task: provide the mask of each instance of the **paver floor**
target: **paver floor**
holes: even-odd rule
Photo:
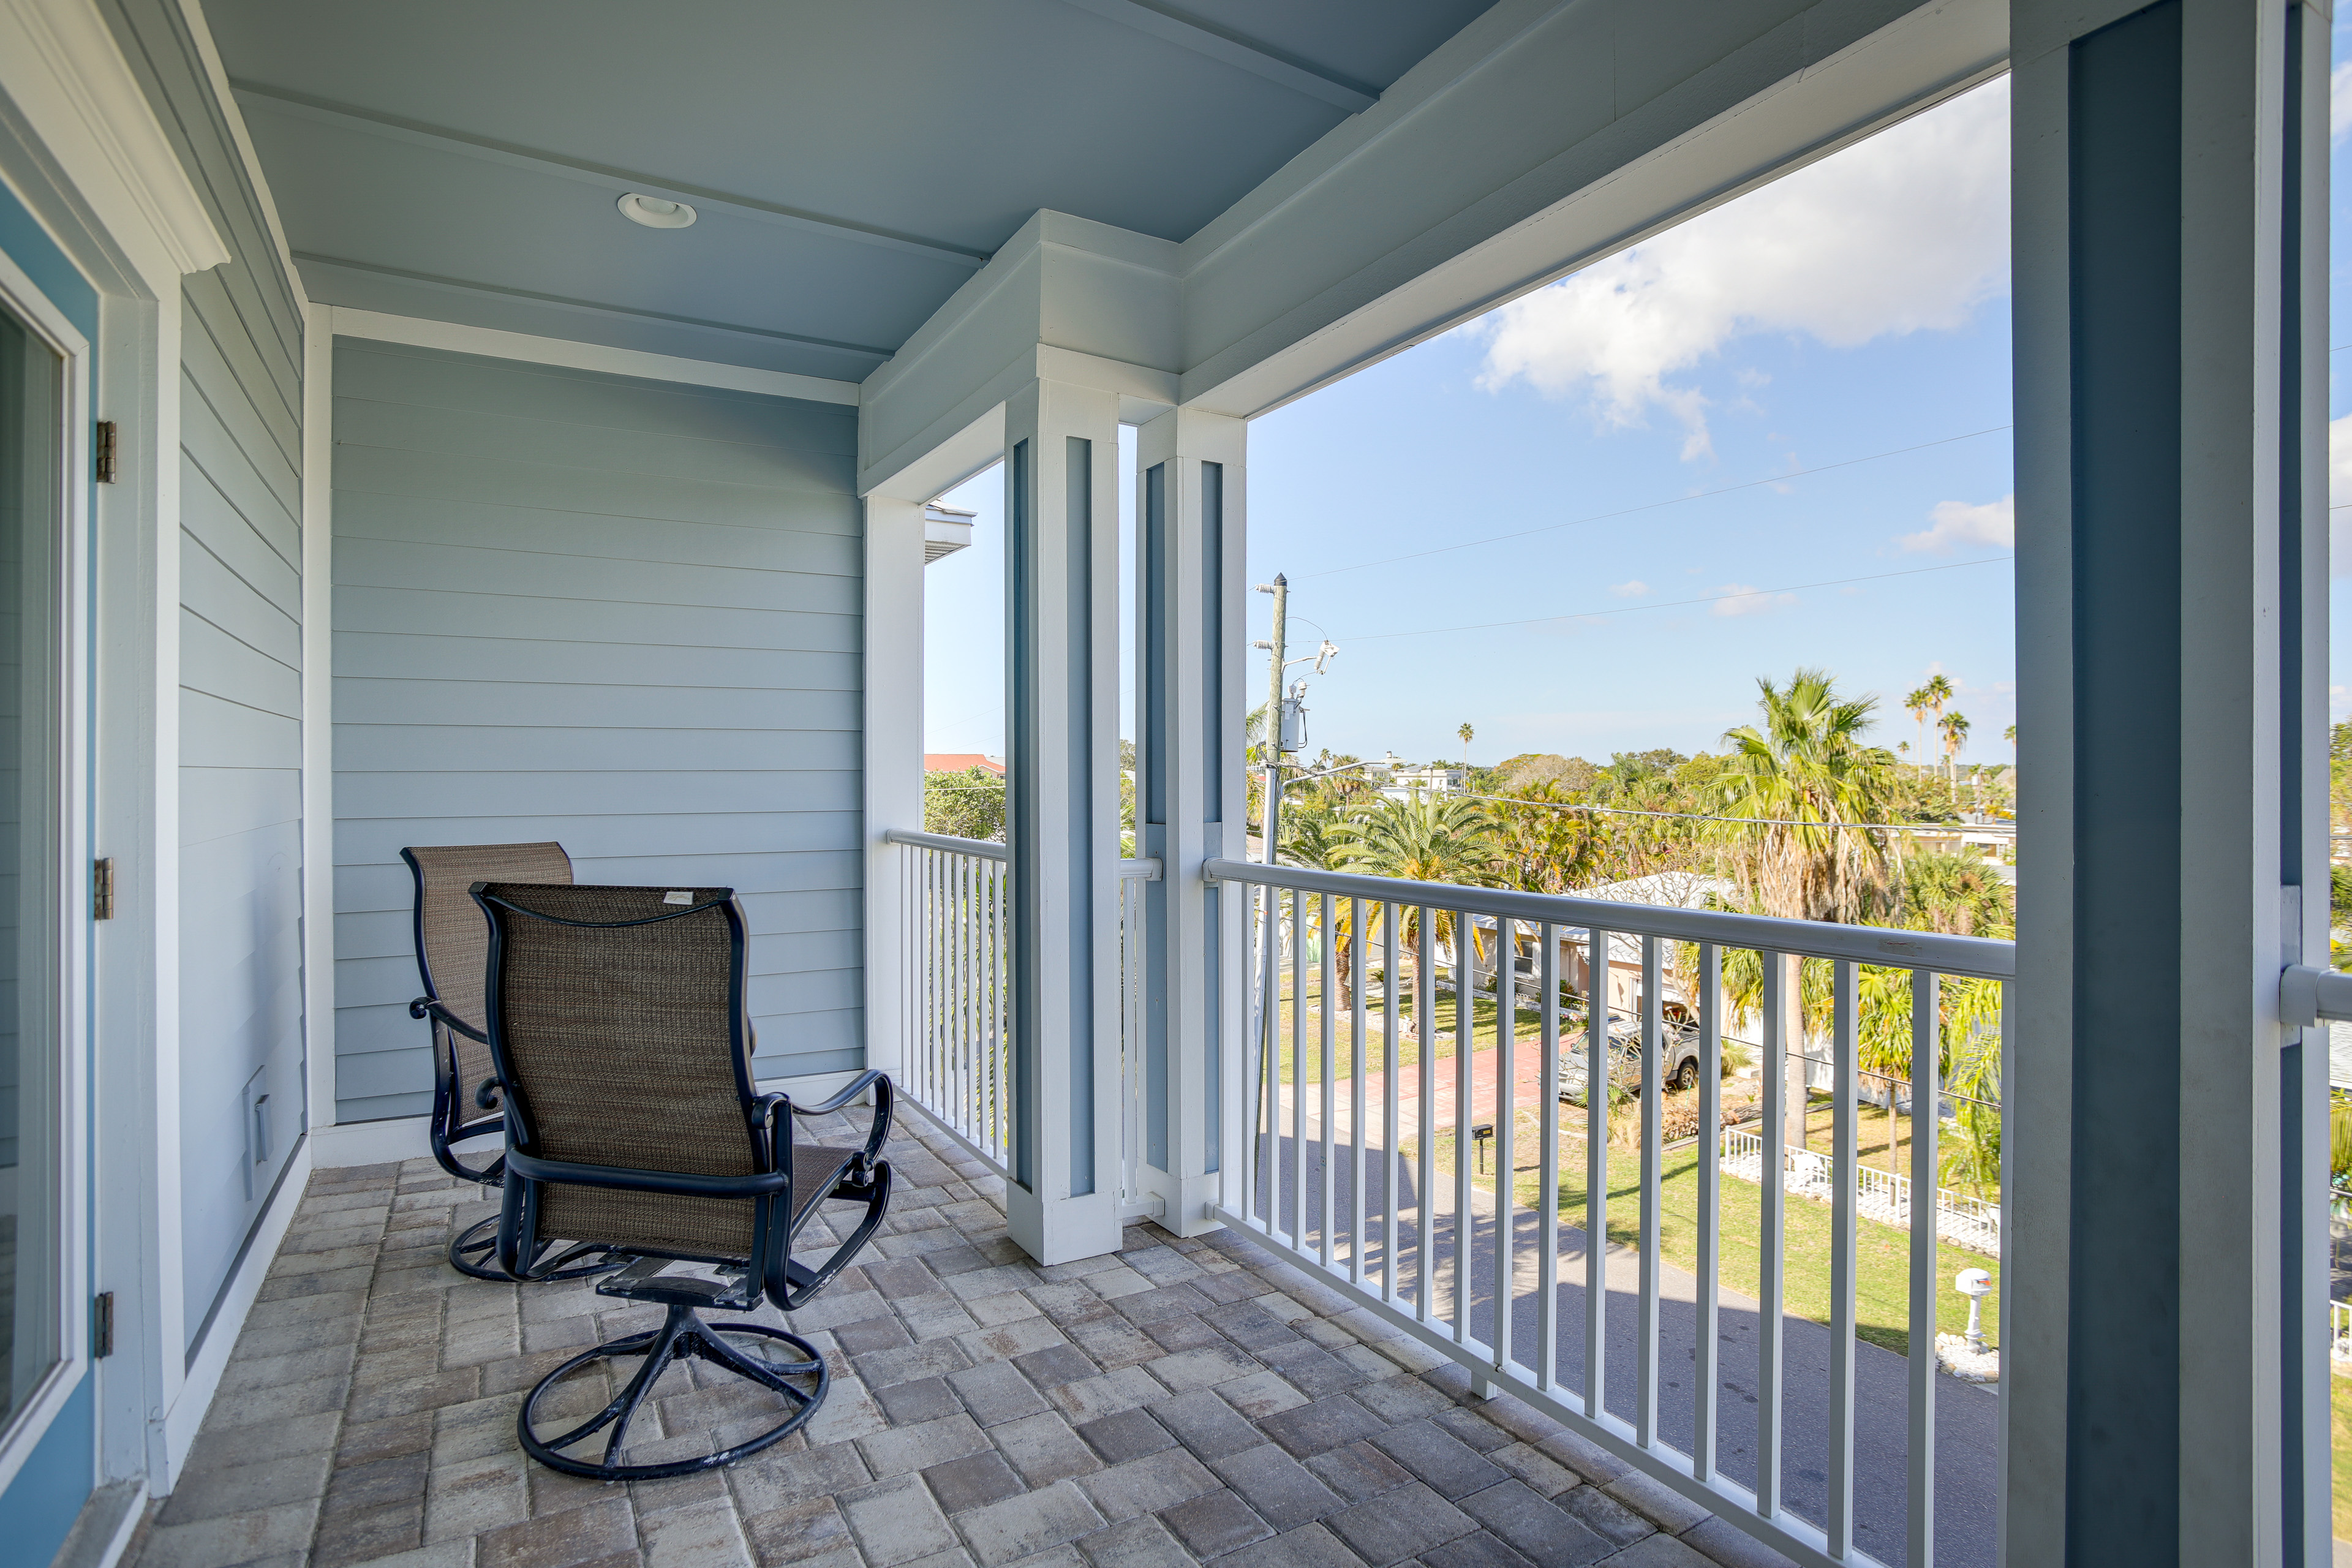
[[[725,1471],[680,1479],[606,1485],[564,1478],[523,1458],[514,1434],[523,1391],[578,1349],[644,1326],[647,1309],[594,1294],[589,1282],[514,1286],[462,1278],[442,1257],[449,1229],[489,1213],[489,1205],[425,1160],[317,1173],[243,1331],[177,1489],[152,1516],[130,1558],[142,1568],[380,1564],[380,1568],[682,1568],[752,1563],[885,1568],[1139,1568],[1210,1561],[1246,1568],[1423,1563],[1432,1568],[1612,1563],[1622,1568],[1737,1568],[1783,1562],[1510,1398],[1473,1401],[1464,1373],[1232,1232],[1181,1241],[1146,1223],[1129,1226],[1118,1255],[1041,1269],[1008,1239],[992,1177],[911,1114],[890,1147],[899,1188],[887,1228],[863,1259],[789,1322],[825,1352],[835,1378],[825,1409],[799,1435]],[[678,1443],[745,1416],[739,1391],[685,1387],[658,1405],[660,1428]]]

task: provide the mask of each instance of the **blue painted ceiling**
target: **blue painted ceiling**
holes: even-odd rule
[[[854,380],[881,362],[1037,208],[1053,208],[1177,241],[1187,237],[1472,20],[1490,0],[210,0],[205,9],[313,300]],[[647,230],[620,217],[616,196],[648,188],[694,202],[699,221],[685,230]]]

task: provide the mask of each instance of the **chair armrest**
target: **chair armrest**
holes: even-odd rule
[[[430,1016],[455,1031],[480,1043],[488,1043],[486,1033],[455,1016],[435,998],[418,997],[408,1005],[411,1017],[421,1021]]]
[[[893,1121],[894,1088],[887,1074],[877,1069],[867,1069],[824,1102],[808,1106],[796,1105],[788,1095],[777,1093],[762,1096],[757,1103],[759,1113],[771,1128],[771,1144],[780,1161],[788,1157],[791,1137],[787,1124],[782,1144],[778,1146],[773,1132],[775,1111],[781,1108],[798,1117],[834,1113],[870,1089],[874,1098],[874,1113],[867,1138],[858,1155],[857,1165],[861,1175],[870,1175],[890,1132]]]
[[[869,1069],[860,1074],[834,1096],[818,1104],[803,1106],[792,1102],[788,1097],[782,1094],[762,1098],[782,1100],[797,1116],[810,1116],[832,1113],[850,1103],[877,1082],[887,1085],[887,1076],[877,1069]]]

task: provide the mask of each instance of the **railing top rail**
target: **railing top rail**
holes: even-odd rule
[[[886,842],[965,855],[1003,862],[1009,860],[1009,848],[1005,844],[904,829],[887,829],[883,836]]]
[[[1159,858],[1122,858],[1118,864],[1118,875],[1122,879],[1153,880],[1161,879],[1163,873],[1162,862]]]
[[[1962,977],[2011,980],[2016,973],[2013,942],[1513,891],[1213,858],[1202,866],[1207,879],[1295,889],[1572,927],[1618,932],[1916,969]]]

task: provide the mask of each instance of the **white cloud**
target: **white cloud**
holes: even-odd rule
[[[2352,60],[2336,66],[2330,76],[2330,103],[2331,142],[2341,142],[2352,130]]]
[[[1712,591],[1717,596],[1710,607],[1710,614],[1719,617],[1730,617],[1760,614],[1798,604],[1796,594],[1762,591],[1749,584],[1729,584],[1722,585]]]
[[[1652,591],[1648,584],[1637,579],[1611,586],[1609,590],[1612,595],[1622,598],[1636,598],[1648,595]]]
[[[1712,453],[1705,395],[1675,380],[1744,332],[1806,333],[1832,347],[1853,347],[1883,336],[1961,327],[1978,304],[2008,289],[2008,86],[2005,77],[1500,309],[1472,328],[1488,338],[1479,384],[1496,391],[1519,379],[1550,397],[1586,396],[1603,428],[1642,425],[1654,405],[1683,423],[1685,460]]]
[[[2352,414],[2331,421],[2328,427],[2328,489],[2331,576],[2352,575],[2352,508],[2346,505],[2352,502]]]
[[[1924,531],[1903,535],[1899,542],[1906,551],[1948,554],[1958,548],[1989,547],[2011,548],[2014,542],[2014,494],[1989,503],[1973,504],[1951,500],[1940,502],[1930,510],[1931,526]]]

